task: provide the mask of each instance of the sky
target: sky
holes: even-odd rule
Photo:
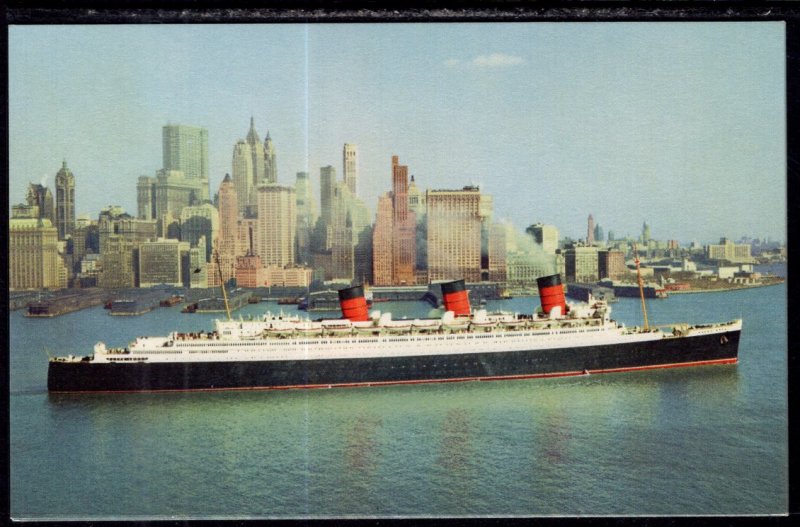
[[[377,196],[391,189],[391,156],[396,154],[422,189],[456,189],[474,183],[494,198],[494,220],[510,221],[521,230],[536,221],[556,225],[562,237],[585,238],[588,214],[609,233],[638,236],[646,220],[653,238],[716,243],[722,236],[786,239],[785,25],[781,22],[533,23],[9,26],[9,204],[23,202],[29,182],[53,184],[63,159],[76,176],[76,212],[94,217],[107,205],[117,204],[136,215],[136,179],[162,169],[161,130],[168,123],[208,128],[211,193],[231,168],[233,145],[246,136],[252,115],[262,141],[269,130],[277,153],[278,183],[293,186],[297,171],[309,171],[318,202],[320,166],[333,165],[341,179],[343,143],[359,145],[359,195],[374,213]]]

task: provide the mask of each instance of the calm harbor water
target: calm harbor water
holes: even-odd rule
[[[732,292],[675,296],[648,303],[651,323],[719,321],[744,318],[739,364],[569,378],[319,390],[96,395],[48,395],[46,391],[46,348],[52,354],[87,354],[98,339],[119,346],[140,335],[208,329],[215,315],[181,314],[179,308],[159,308],[140,317],[111,317],[100,307],[50,319],[26,319],[21,311],[10,313],[11,513],[15,519],[102,519],[423,516],[671,515],[784,514],[788,506],[786,286],[777,286]],[[633,326],[642,322],[637,299],[622,299],[613,306],[615,318]],[[375,306],[399,316],[425,316],[430,307],[422,303],[384,303]],[[530,312],[538,299],[521,298],[488,304],[489,308]],[[264,303],[242,309],[244,315],[279,309],[275,304]]]

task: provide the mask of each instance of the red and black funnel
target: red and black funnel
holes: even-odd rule
[[[471,310],[469,300],[468,293],[466,289],[464,279],[441,284],[444,307],[446,311],[452,311],[456,316],[463,315],[469,315]]]
[[[338,291],[340,306],[342,311],[343,317],[355,322],[360,321],[369,321],[367,302],[364,293],[363,286],[353,286],[353,287],[342,289]]]
[[[566,313],[566,304],[563,286],[559,274],[537,278],[537,282],[542,309],[547,315],[555,306],[560,306],[562,315]]]

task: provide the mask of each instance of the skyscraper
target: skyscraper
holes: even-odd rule
[[[34,207],[38,207],[38,218],[50,220],[52,225],[56,225],[56,214],[53,196],[49,188],[43,185],[30,183],[29,186],[26,201],[29,206]]]
[[[254,125],[254,120],[252,116],[250,126],[245,140],[238,140],[234,147],[232,163],[232,173],[237,195],[237,199],[240,215],[249,210],[252,214],[257,208],[256,187],[265,181],[265,147],[261,142]]]
[[[156,193],[155,186],[156,180],[154,177],[140,176],[137,185],[137,217],[140,219],[156,219]]]
[[[357,196],[357,148],[355,144],[351,144],[345,143],[343,149],[343,171],[345,184],[353,196]]]
[[[209,270],[208,281],[210,286],[219,285],[220,269],[223,282],[226,282],[235,276],[235,269],[238,240],[238,213],[237,192],[233,181],[229,174],[226,174],[219,188],[219,229],[218,244],[215,248],[212,243],[206,242],[217,250],[218,258],[212,256],[211,263]],[[217,259],[220,263],[217,268]]]
[[[208,133],[206,129],[194,126],[178,125],[165,125],[162,130],[163,164],[163,169],[182,171],[188,179],[208,179]]]
[[[56,289],[66,287],[66,278],[67,274],[63,261],[58,252],[57,230],[48,219],[32,218],[11,218],[8,225],[9,290],[39,289]]]
[[[56,226],[58,230],[58,238],[62,240],[72,233],[75,227],[75,179],[73,174],[67,167],[65,159],[62,164],[62,168],[58,171],[55,178],[56,194]]]
[[[332,212],[332,205],[334,194],[334,190],[336,183],[336,172],[334,166],[330,166],[320,167],[320,215],[326,227],[331,224]]]
[[[393,269],[393,279],[395,284],[416,284],[416,275],[415,271],[416,263],[416,222],[414,213],[409,211],[408,194],[408,166],[400,165],[398,156],[392,156],[392,176],[393,190],[392,194],[393,206],[393,253],[392,257]]]
[[[167,125],[162,128],[162,135],[163,173],[169,174],[182,173],[187,181],[187,185],[193,183],[196,188],[195,197],[198,203],[210,199],[208,172],[208,133],[206,129],[198,127],[181,125]],[[165,211],[158,210],[156,214],[160,217]],[[174,215],[180,214],[172,210]],[[161,182],[157,180],[157,187]]]
[[[270,136],[269,131],[267,132],[263,148],[264,152],[264,182],[269,183],[277,183],[277,165],[275,148]]]
[[[481,278],[482,223],[487,212],[485,205],[481,208],[481,195],[478,187],[466,187],[461,190],[429,190],[426,195],[428,228],[427,233],[428,265],[428,277],[429,281],[463,279],[469,282],[478,282]]]
[[[274,184],[262,184],[257,188],[258,200],[258,226],[256,234],[255,247],[256,252],[261,258],[262,266],[275,265],[281,267],[295,264],[296,208],[295,189],[291,187],[285,187]]]
[[[593,245],[595,240],[594,221],[592,215],[590,214],[588,217],[587,236],[586,241],[587,245]]]
[[[373,256],[373,276],[374,284],[378,286],[393,285],[392,248],[393,212],[391,195],[387,193],[378,198],[375,226],[373,230],[372,242]]]

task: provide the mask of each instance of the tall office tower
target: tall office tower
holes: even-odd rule
[[[646,244],[651,238],[650,230],[650,226],[645,222],[643,224],[642,230],[641,241]]]
[[[236,188],[240,214],[244,214],[247,209],[253,212],[256,210],[256,187],[265,180],[265,157],[264,146],[261,142],[254,125],[254,120],[251,116],[250,126],[245,140],[239,140],[234,147],[232,167],[233,180]]]
[[[156,219],[156,192],[155,187],[156,181],[155,177],[139,176],[137,186],[137,217],[140,219]]]
[[[185,207],[181,213],[181,240],[189,243],[189,247],[197,247],[201,238],[208,241],[204,247],[203,256],[208,263],[212,258],[212,252],[213,246],[219,235],[219,225],[220,221],[217,209],[209,203],[205,203],[201,205]]]
[[[393,285],[392,244],[393,220],[393,214],[392,199],[389,192],[378,198],[375,226],[374,227],[372,236],[373,274],[374,285],[381,286]]]
[[[263,148],[264,152],[264,177],[263,175],[264,182],[271,183],[277,183],[277,165],[275,148],[270,136],[269,131],[267,132]]]
[[[320,167],[320,215],[326,227],[331,224],[332,205],[336,183],[336,173],[335,168],[329,165],[325,167]]]
[[[50,220],[51,224],[56,225],[56,215],[53,197],[51,191],[43,185],[30,183],[29,186],[26,201],[29,206],[34,206],[38,207],[38,218]]]
[[[533,235],[534,240],[546,254],[554,254],[558,248],[558,231],[555,226],[538,223],[529,227],[526,231]]]
[[[307,172],[298,172],[296,175],[295,190],[297,217],[297,249],[296,256],[299,263],[307,264],[311,262],[311,236],[316,220],[316,209],[313,197],[310,180]]]
[[[593,283],[599,281],[599,252],[597,247],[576,245],[568,248],[564,251],[565,271],[566,282],[589,283]]]
[[[181,171],[190,179],[208,179],[208,133],[205,128],[182,125],[167,125],[162,128],[163,169]]]
[[[256,252],[261,258],[263,266],[276,266],[283,267],[295,264],[296,208],[295,191],[293,187],[285,187],[274,184],[262,184],[257,188],[258,200],[258,227],[256,231],[255,248]]]
[[[408,197],[408,166],[400,165],[398,156],[392,156],[393,210],[393,280],[396,285],[415,284],[416,280],[415,268],[416,264],[416,222],[414,214],[409,210]]]
[[[62,167],[57,173],[55,178],[56,196],[56,226],[58,230],[58,238],[62,240],[71,235],[75,227],[75,179],[73,174],[67,167],[67,162],[63,160]]]
[[[238,213],[237,192],[233,181],[229,174],[226,174],[219,188],[219,232],[217,246],[219,264],[223,281],[226,282],[234,277],[234,271],[237,253],[238,237]],[[211,272],[209,274],[209,282],[218,285],[219,275],[216,265],[216,258],[212,258]],[[214,243],[207,243],[213,247]]]
[[[198,127],[181,125],[165,125],[162,130],[163,170],[168,173],[174,171],[182,172],[185,178],[194,183],[197,188],[195,199],[200,202],[210,199],[208,171],[208,133],[206,129]],[[157,211],[158,216],[164,211]],[[179,212],[172,211],[176,216]]]
[[[253,165],[252,152],[250,147],[244,140],[239,140],[234,147],[232,162],[232,179],[237,196],[238,210],[238,214],[243,214],[248,206],[252,206],[255,202],[255,186],[253,178]]]
[[[416,186],[414,175],[411,175],[408,190],[408,202],[409,210],[415,214],[417,223],[423,220],[426,211],[425,202],[425,194]]]
[[[145,242],[140,245],[138,257],[139,277],[139,287],[151,287],[164,284],[180,287],[184,285],[184,276],[189,276],[184,271],[185,261],[188,257],[190,248],[188,243],[175,240],[160,239],[156,241]]]
[[[62,259],[58,253],[58,231],[48,219],[30,218],[11,218],[8,225],[9,290],[43,289],[58,289],[66,287],[67,272]]]
[[[604,231],[600,224],[596,224],[594,230],[594,240],[596,243],[600,243],[604,242]]]
[[[498,223],[490,224],[489,230],[488,243],[488,280],[494,282],[505,282],[507,277],[507,256],[506,229],[504,225]]]
[[[353,250],[354,268],[354,281],[361,284],[370,283],[374,283],[373,272],[373,226],[366,226],[360,233],[354,234],[355,240],[355,245]]]
[[[345,143],[343,149],[343,171],[345,184],[353,196],[357,196],[357,145]]]
[[[588,217],[587,236],[586,241],[587,245],[593,245],[595,241],[595,226],[593,218],[591,214]]]
[[[461,190],[443,190],[427,191],[426,197],[427,205],[427,222],[428,276],[430,281],[463,279],[469,282],[476,282],[481,280],[481,270],[482,224],[487,213],[486,207],[481,207],[481,195],[478,187],[465,187]]]

